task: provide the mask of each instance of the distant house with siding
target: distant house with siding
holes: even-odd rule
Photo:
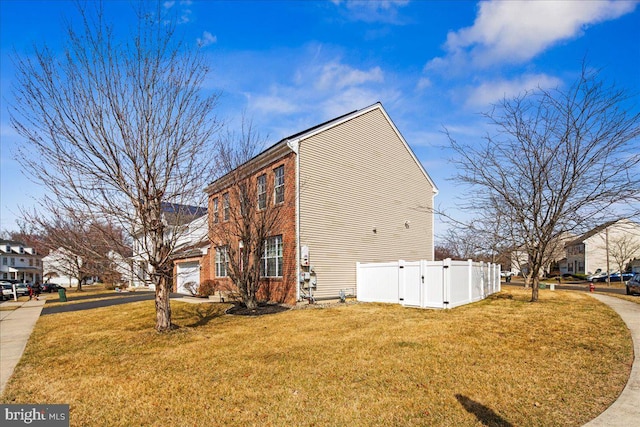
[[[625,265],[633,259],[640,256],[640,224],[626,219],[621,220],[611,221],[594,228],[566,244],[566,259],[561,266],[562,273],[577,274],[591,274],[599,270],[607,272],[607,257],[610,270],[615,271],[619,270],[618,259]]]
[[[265,270],[265,299],[292,303],[306,299],[337,299],[341,292],[356,295],[356,263],[407,260],[434,260],[434,199],[438,189],[380,103],[365,108],[349,113],[283,139],[251,160],[251,172],[258,185],[266,179],[275,190],[269,195],[282,204],[284,214],[269,240],[264,256]],[[222,177],[207,187],[210,236],[224,220],[220,215],[229,180]],[[224,258],[222,249],[214,240],[208,253],[209,279],[228,281],[221,264]]]
[[[42,258],[33,247],[28,246],[22,242],[2,239],[0,242],[0,279],[5,280],[13,280],[33,283],[42,281]]]

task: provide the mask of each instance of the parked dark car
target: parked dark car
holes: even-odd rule
[[[613,282],[627,281],[632,279],[634,277],[634,273],[622,273],[622,276],[620,273],[616,272],[616,273],[610,275],[610,281]]]
[[[42,290],[43,294],[45,292],[50,293],[55,292],[59,289],[63,287],[54,283],[44,283],[42,286]]]
[[[640,294],[640,273],[634,275],[632,279],[627,282],[626,287],[626,295]]]

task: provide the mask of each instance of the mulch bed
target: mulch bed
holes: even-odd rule
[[[257,308],[253,309],[249,309],[242,304],[237,304],[230,308],[225,312],[228,314],[234,315],[249,316],[259,316],[280,313],[288,310],[291,308],[286,306],[277,304],[266,304],[260,303]]]

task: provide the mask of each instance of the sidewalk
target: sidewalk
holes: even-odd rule
[[[591,296],[608,305],[618,313],[626,324],[630,331],[633,339],[634,357],[632,369],[626,386],[616,401],[604,412],[599,416],[585,425],[585,427],[597,427],[601,426],[612,427],[624,427],[640,425],[640,304],[630,302],[617,298],[594,293]]]
[[[45,303],[45,297],[41,296],[40,300],[33,300],[25,302],[20,302],[8,301],[0,304],[0,306],[5,307],[18,306],[15,310],[0,311],[0,394],[2,393],[22,355],[32,331],[39,317]]]

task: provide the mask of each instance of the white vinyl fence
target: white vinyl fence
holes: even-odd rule
[[[500,265],[488,263],[468,261],[456,261],[446,259],[442,261],[419,261],[409,262],[401,260],[387,263],[357,263],[357,300],[365,302],[399,303],[403,305],[427,308],[451,308],[481,300],[494,293],[500,291]]]

